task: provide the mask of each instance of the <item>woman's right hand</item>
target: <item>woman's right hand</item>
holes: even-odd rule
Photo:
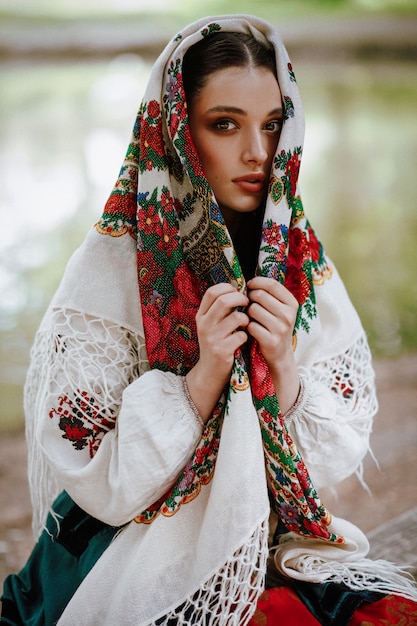
[[[208,288],[202,300],[196,318],[196,322],[200,353],[198,362],[186,377],[189,393],[204,422],[208,419],[222,391],[230,376],[236,350],[247,341],[248,336],[245,330],[249,322],[249,317],[243,312],[238,310],[238,307],[246,307],[249,301],[247,296],[228,283],[221,283]]]

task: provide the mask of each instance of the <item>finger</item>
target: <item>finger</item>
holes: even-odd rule
[[[225,347],[233,356],[236,351],[240,347],[247,342],[248,335],[244,330],[239,330],[229,335],[225,342]]]
[[[298,302],[291,292],[283,285],[274,279],[266,277],[257,276],[249,281],[247,285],[249,290],[248,294],[251,300],[259,297],[259,292],[266,292],[276,299],[286,304],[298,306]]]
[[[199,339],[201,345],[213,345],[215,350],[222,350],[224,342],[233,334],[239,331],[245,331],[249,321],[249,317],[244,313],[234,310],[227,316],[213,323],[207,314],[202,320],[197,320],[197,331]]]
[[[201,313],[205,314],[211,309],[214,304],[218,302],[223,303],[221,306],[240,307],[244,307],[248,304],[248,300],[247,296],[228,283],[220,283],[209,288],[204,295],[200,307]]]
[[[228,293],[237,292],[236,288],[228,283],[220,283],[215,285],[208,288],[203,297],[200,305],[200,309],[202,313],[207,312],[213,303],[220,295]]]
[[[230,367],[233,361],[234,355],[237,349],[243,345],[247,341],[248,337],[247,333],[243,330],[239,330],[230,334],[219,341],[212,337],[210,339],[207,343],[201,346],[200,355],[200,361],[209,366],[209,370],[214,368],[214,375],[226,367]]]
[[[255,292],[250,294],[250,303],[247,312],[250,318],[258,321],[269,327],[273,325],[273,319],[277,320],[283,318],[295,319],[297,309],[295,306],[284,303],[265,291],[261,290],[256,290]]]
[[[275,338],[271,334],[267,328],[255,321],[250,321],[247,327],[248,334],[252,337],[258,342],[260,346],[265,345],[271,346],[271,338]]]
[[[273,337],[278,337],[290,334],[292,335],[297,315],[297,308],[291,307],[281,304],[276,305],[272,311],[256,303],[250,305],[247,311],[251,321],[261,325],[270,332]]]
[[[200,307],[199,313],[205,316],[214,324],[227,316],[236,309],[240,309],[245,307],[248,305],[249,301],[248,297],[242,293],[235,290],[231,291],[227,291],[219,294],[215,299],[210,301],[210,306]],[[211,298],[214,296],[211,293]]]
[[[291,317],[295,317],[298,309],[298,303],[296,299],[291,296],[290,298],[281,299],[264,290],[257,289],[249,293],[250,304],[248,310],[248,314],[252,316],[255,304],[265,309],[275,316],[279,316],[288,314]],[[252,313],[249,313],[249,308],[252,307]]]
[[[267,308],[257,303],[252,303],[249,307],[247,311],[250,321],[251,322],[255,322],[270,330],[270,332],[277,332],[277,328],[280,324],[280,322],[283,317],[283,313],[280,311],[276,311],[272,312]]]
[[[263,345],[268,352],[273,352],[283,341],[287,343],[292,341],[292,337],[294,326],[294,321],[290,318],[277,318],[264,311],[256,318],[251,318],[245,330]]]
[[[219,336],[225,338],[231,334],[236,332],[239,330],[245,330],[250,320],[247,314],[237,310],[233,310],[230,314],[225,317],[218,323],[217,328]]]

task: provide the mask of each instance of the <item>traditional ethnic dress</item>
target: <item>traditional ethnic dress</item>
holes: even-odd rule
[[[62,283],[37,334],[26,389],[27,429],[36,530],[41,529],[52,501],[64,488],[80,508],[70,514],[79,521],[83,510],[95,518],[99,536],[110,524],[109,547],[84,562],[89,536],[82,549],[66,530],[67,494],[55,505],[56,518],[65,515],[59,532],[59,519],[49,518],[50,533],[79,559],[81,585],[59,610],[47,607],[60,625],[237,624],[347,624],[362,601],[374,601],[374,609],[385,593],[393,593],[411,616],[416,590],[402,571],[389,564],[367,560],[368,543],[362,532],[347,521],[333,518],[320,499],[316,489],[339,481],[358,469],[367,450],[372,418],[376,410],[373,373],[364,331],[336,271],[305,216],[297,185],[303,145],[303,114],[294,72],[279,36],[269,24],[247,15],[204,19],[186,28],[170,43],[155,64],[120,175],[99,222],[69,264]],[[259,249],[258,274],[281,280],[300,302],[292,340],[302,383],[300,398],[286,416],[281,414],[269,372],[255,341],[247,354],[237,353],[231,379],[206,426],[202,423],[187,393],[184,377],[199,358],[195,319],[205,289],[218,282],[230,282],[244,292],[246,283],[228,232],[191,140],[181,74],[183,54],[195,42],[224,30],[246,32],[275,48],[278,80],[283,99],[285,118],[271,173]],[[271,508],[280,521],[278,544],[270,555],[271,569],[287,585],[264,591],[268,554],[268,524]],[[64,563],[59,582],[66,578]]]

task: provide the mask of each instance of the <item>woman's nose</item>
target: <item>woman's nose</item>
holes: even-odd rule
[[[244,139],[243,151],[242,152],[242,157],[245,162],[254,162],[262,165],[267,159],[269,155],[268,152],[268,143],[267,138],[262,131],[255,130],[247,134],[247,135]]]

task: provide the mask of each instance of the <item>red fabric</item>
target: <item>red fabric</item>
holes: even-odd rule
[[[277,626],[281,624],[288,626],[320,626],[320,622],[313,616],[294,591],[285,587],[280,587],[267,590],[261,596],[258,602],[257,609],[248,626]],[[417,603],[398,596],[388,596],[376,602],[365,604],[356,611],[349,626],[371,626],[375,625],[382,626],[417,626]]]
[[[280,624],[290,626],[320,626],[320,622],[316,620],[294,591],[286,587],[280,587],[267,590],[260,597],[255,614],[250,621],[248,626],[276,626]]]
[[[400,626],[417,626],[417,603],[407,599],[397,596],[388,596],[380,600],[371,604],[365,604],[356,611],[353,618],[350,623],[350,626],[368,626],[372,625],[385,626],[395,625]]]

